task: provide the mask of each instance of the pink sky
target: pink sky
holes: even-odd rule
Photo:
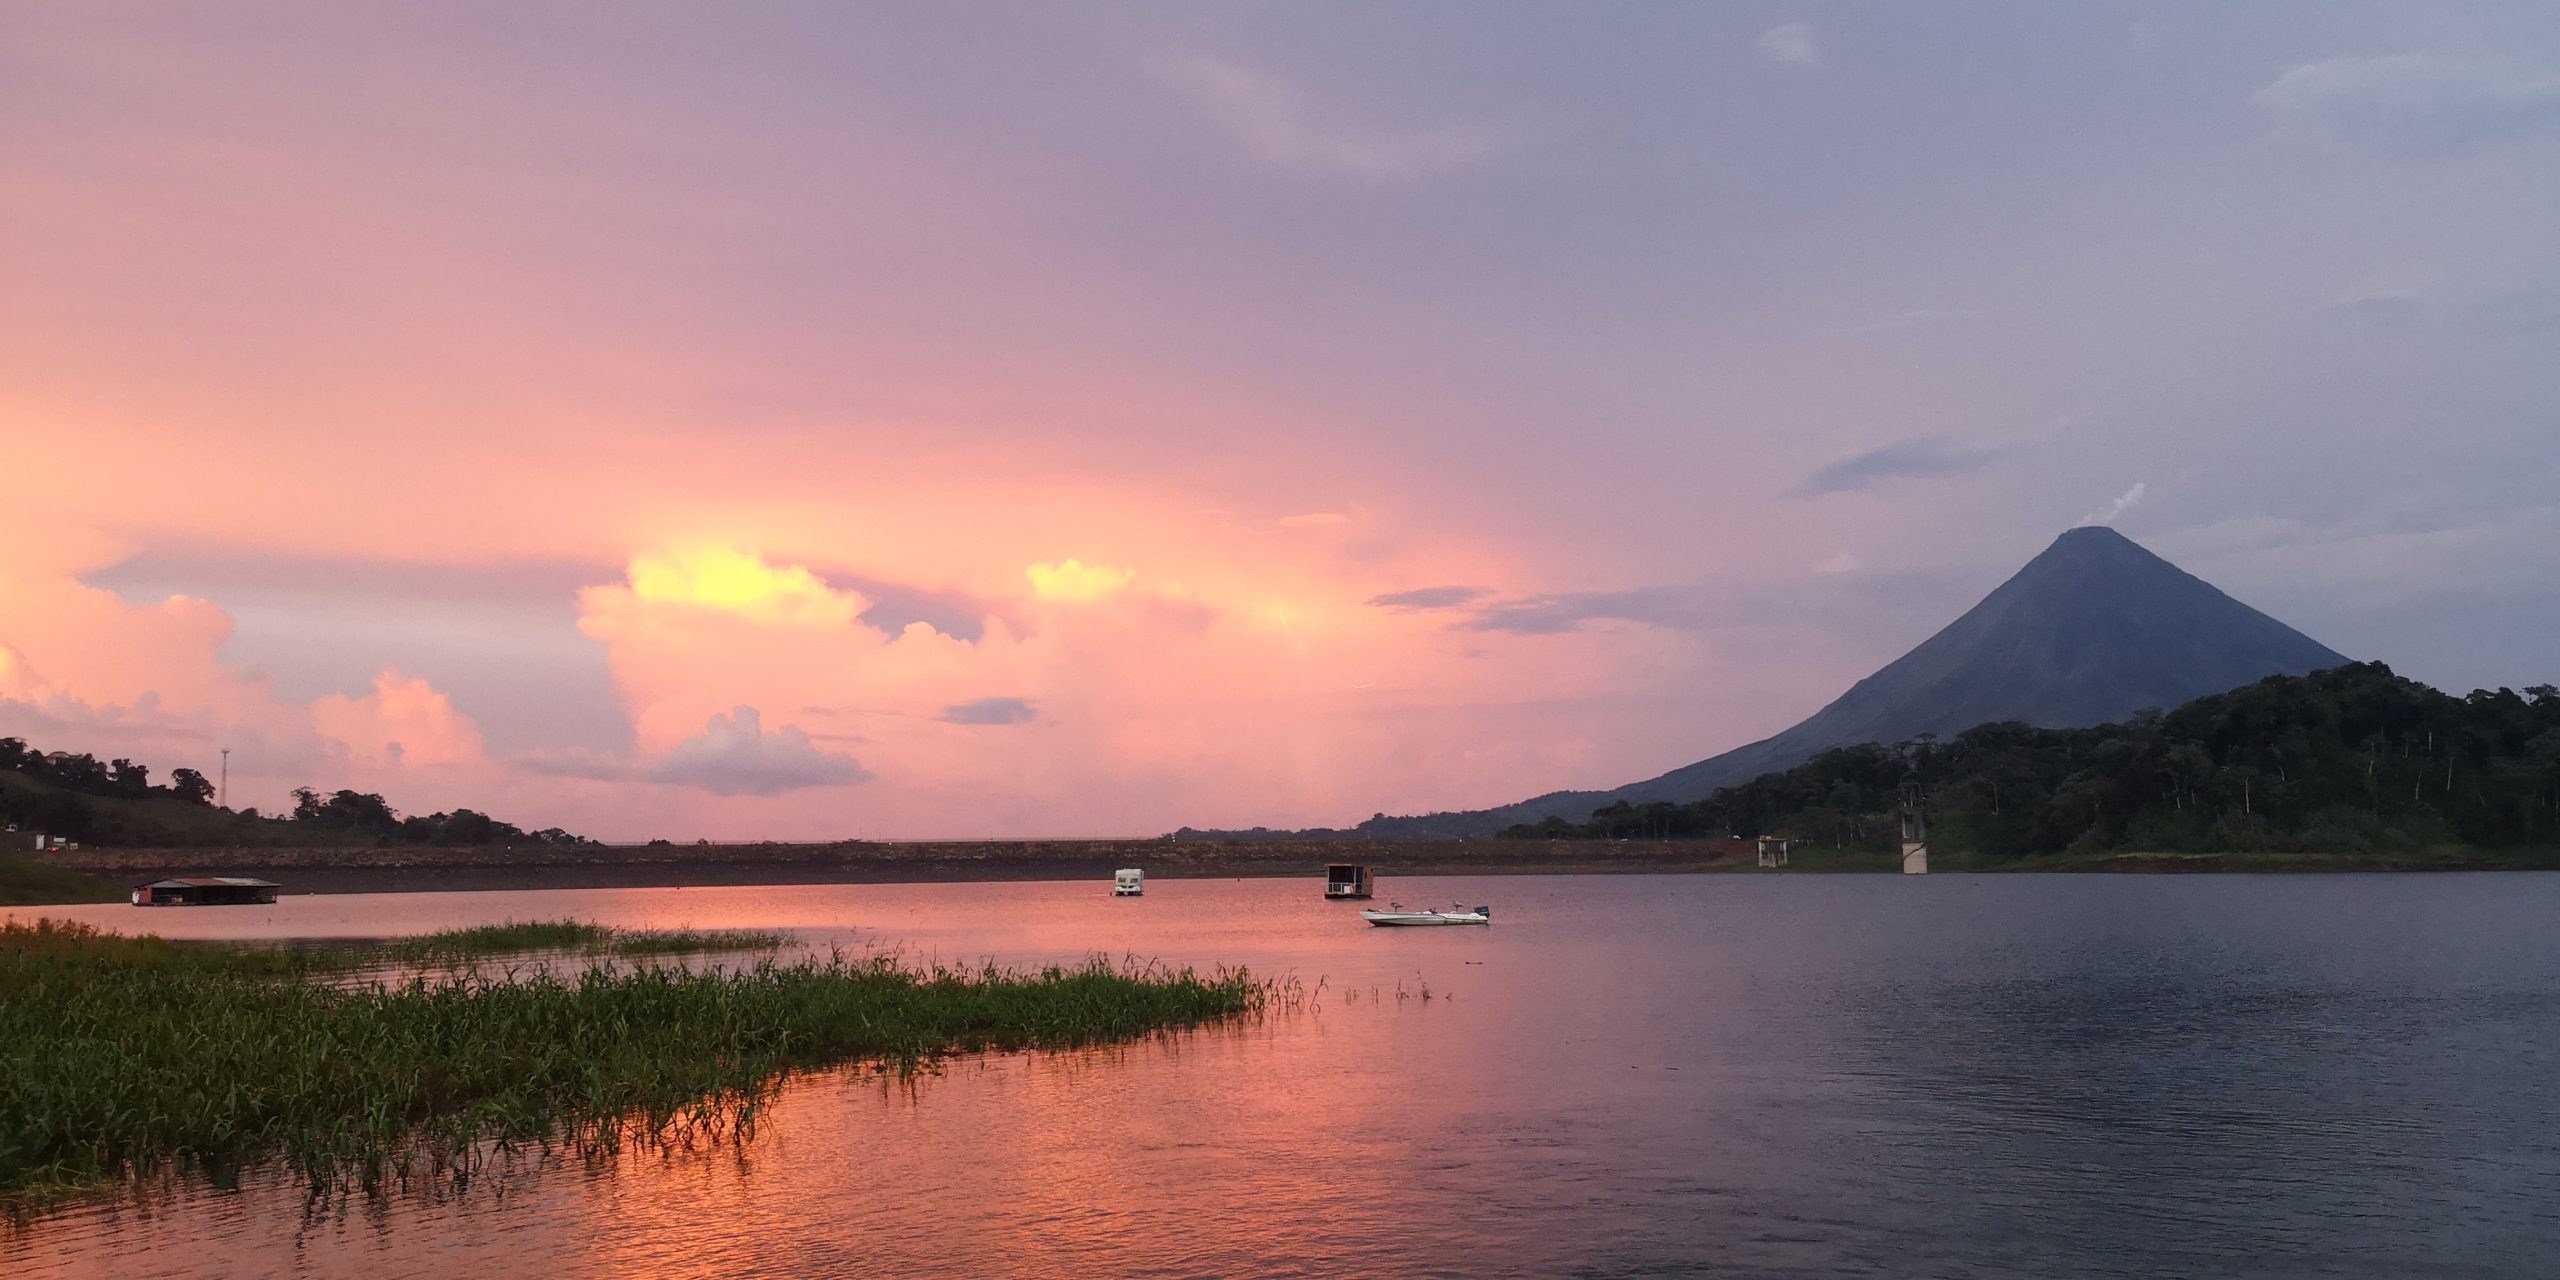
[[[275,807],[296,784],[381,791],[405,812],[463,805],[609,838],[1153,834],[1176,826],[1321,825],[1632,781],[1782,728],[1956,614],[2064,527],[2094,513],[2330,645],[2448,684],[2533,682],[2560,533],[2550,436],[2555,134],[2544,114],[2498,115],[2554,64],[2552,22],[2448,32],[2343,6],[2249,27],[2065,18],[1976,47],[1886,12],[1704,14],[1558,41],[1557,12],[1149,8],[978,10],[282,6],[235,12],[143,5],[16,14],[0,67],[0,444],[12,516],[0,547],[0,734],[207,771],[230,746],[234,803]]]

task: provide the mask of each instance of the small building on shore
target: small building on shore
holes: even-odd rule
[[[133,887],[131,901],[137,906],[214,905],[250,905],[275,903],[280,886],[273,882],[243,877],[172,877]]]

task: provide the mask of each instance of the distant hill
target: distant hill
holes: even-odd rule
[[[1357,830],[1368,836],[1485,835],[1555,816],[1577,824],[1611,803],[1693,803],[1717,789],[1794,766],[1832,748],[1934,735],[1945,738],[1979,724],[2014,721],[2041,728],[2079,728],[2122,720],[2145,708],[2170,708],[2274,675],[2297,675],[2345,664],[2349,659],[2194,577],[2109,528],[2071,529],[1960,618],[1810,717],[1781,733],[1653,778],[1607,791],[1559,792],[1491,810],[1371,819]]]
[[[296,808],[288,814],[262,816],[255,808],[232,810],[215,805],[217,786],[194,769],[174,769],[167,783],[152,783],[150,767],[128,759],[101,760],[87,753],[47,752],[14,737],[0,737],[0,829],[9,848],[34,849],[37,835],[106,847],[131,848],[199,847],[290,848],[414,845],[576,846],[594,843],[556,828],[530,832],[468,809],[402,817],[380,795],[343,790],[325,794],[306,788],[295,790]]]

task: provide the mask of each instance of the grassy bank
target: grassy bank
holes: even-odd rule
[[[1242,974],[1089,965],[1035,972],[907,968],[888,958],[836,956],[708,971],[677,965],[595,965],[568,977],[546,969],[504,980],[471,969],[443,978],[350,987],[313,979],[361,960],[346,953],[175,943],[44,922],[0,925],[0,1196],[41,1199],[172,1166],[214,1169],[281,1155],[320,1187],[468,1177],[493,1144],[557,1143],[588,1152],[677,1134],[728,1133],[750,1124],[769,1089],[785,1071],[862,1060],[909,1065],[956,1051],[1089,1045],[1259,1010],[1270,989]]]
[[[0,853],[0,906],[41,905],[122,901],[128,897],[127,888],[100,877],[46,865],[17,854]]]

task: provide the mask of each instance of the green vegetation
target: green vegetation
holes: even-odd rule
[[[531,832],[468,809],[402,817],[379,795],[342,790],[325,795],[309,788],[296,789],[293,813],[267,818],[253,808],[236,811],[215,806],[216,787],[195,769],[174,769],[167,784],[153,784],[149,767],[123,758],[101,761],[87,754],[42,751],[17,738],[0,738],[0,825],[16,824],[32,845],[33,833],[116,847],[359,847],[409,845],[523,845],[582,846],[596,843],[555,828]]]
[[[46,865],[14,853],[0,853],[0,906],[123,901],[128,896],[125,888],[105,879]]]
[[[399,940],[389,945],[386,953],[398,959],[415,962],[448,962],[503,954],[600,949],[614,931],[590,922],[564,919],[538,922],[507,922],[502,924],[451,929]]]
[[[561,951],[632,956],[771,950],[788,941],[784,934],[768,931],[736,930],[624,930],[572,919],[550,921],[516,922],[448,930],[396,941],[384,953],[399,960],[420,963],[461,961],[495,955]]]
[[[637,956],[716,952],[772,950],[788,940],[780,933],[752,930],[686,930],[619,932],[607,942],[606,949],[616,955]]]
[[[351,1185],[374,1190],[420,1178],[466,1182],[492,1154],[531,1144],[595,1154],[644,1143],[744,1132],[785,1072],[861,1060],[903,1069],[958,1051],[1087,1045],[1259,1011],[1273,989],[1245,974],[1090,964],[1030,972],[905,967],[891,957],[826,957],[721,970],[651,963],[494,977],[473,968],[440,979],[354,985],[320,981],[368,958],[354,953],[177,943],[40,921],[0,926],[0,1196],[43,1199],[170,1167],[218,1170],[281,1154],[320,1190]]]
[[[1521,838],[1614,838],[1784,834],[1805,842],[1795,858],[1818,849],[1886,851],[1898,840],[1897,808],[1905,795],[1917,796],[1930,816],[1933,865],[1941,867],[2274,869],[2341,866],[2560,866],[2560,687],[2481,691],[2459,699],[2397,676],[2382,664],[2352,664],[2302,677],[2278,677],[2121,723],[2076,730],[2043,730],[2016,723],[1982,725],[1943,743],[1933,739],[1839,749],[1687,805],[1611,806],[1578,826],[1554,820],[1505,832]]]

